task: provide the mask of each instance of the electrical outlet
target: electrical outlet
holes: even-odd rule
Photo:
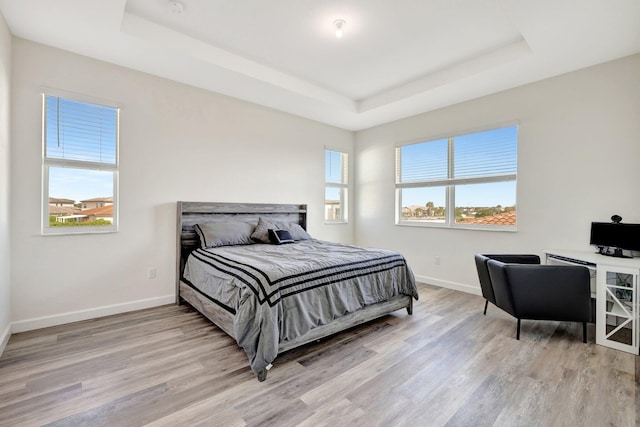
[[[156,278],[157,274],[157,271],[155,267],[152,267],[148,269],[148,277],[149,279],[153,279]]]
[[[436,256],[435,258],[434,256],[434,264],[436,265],[440,265],[440,256]]]

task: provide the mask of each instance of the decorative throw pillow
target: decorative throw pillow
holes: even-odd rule
[[[254,225],[249,223],[239,222],[233,222],[231,223],[215,223],[195,224],[194,228],[200,239],[202,249],[206,248],[231,245],[241,245],[252,244],[255,242],[251,239],[251,235],[254,230]]]
[[[254,241],[264,243],[270,243],[269,238],[268,231],[270,228],[273,229],[279,228],[275,224],[260,217],[254,231],[251,236]]]
[[[271,221],[260,217],[254,231],[250,237],[255,241],[265,243],[270,243],[268,229],[280,229],[289,231],[289,232],[294,240],[304,240],[311,239],[311,237],[298,223],[287,223]]]
[[[268,229],[268,232],[271,243],[279,245],[285,243],[293,243],[294,241],[289,231],[281,229]]]

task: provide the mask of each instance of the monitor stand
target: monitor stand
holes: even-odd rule
[[[631,255],[625,255],[622,248],[616,248],[601,246],[599,246],[598,249],[597,253],[601,255],[614,257],[621,258],[633,258],[633,256]],[[610,251],[613,250],[613,252]]]

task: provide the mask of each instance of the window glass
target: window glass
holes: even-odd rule
[[[329,149],[325,149],[325,222],[347,222],[348,180],[348,154],[344,152]]]
[[[515,229],[516,223],[517,139],[517,125],[420,143],[401,145],[396,148],[396,184],[399,224],[461,226],[474,228]]]
[[[340,188],[333,188],[329,187],[325,189],[325,220],[329,221],[342,220],[342,208],[343,203],[342,202],[343,197],[342,192],[344,191]]]
[[[44,94],[43,114],[45,126],[43,148],[43,222],[42,226],[44,234],[59,234],[116,231],[117,227],[118,149],[118,128],[119,112],[117,108],[94,104]]]
[[[491,225],[516,226],[516,211],[515,204],[516,184],[514,180],[509,182],[499,182],[478,184],[458,185],[455,190],[456,193],[455,222],[461,224],[478,224]]]
[[[402,220],[406,221],[417,222],[446,223],[446,187],[440,186],[438,187],[405,188],[401,190],[402,208]]]

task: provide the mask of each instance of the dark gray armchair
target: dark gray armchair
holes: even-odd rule
[[[486,300],[484,314],[490,301],[494,304],[517,319],[517,340],[520,336],[521,319],[568,321],[583,322],[583,342],[586,342],[586,323],[591,321],[590,275],[587,268],[579,266],[540,265],[540,258],[536,255],[497,255],[475,254],[475,260],[483,295]]]

